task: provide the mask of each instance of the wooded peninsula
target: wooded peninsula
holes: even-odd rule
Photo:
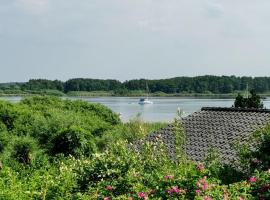
[[[204,75],[206,76],[188,77],[178,77],[166,79],[158,79],[154,80],[140,79],[128,80],[123,82],[112,79],[100,79],[82,78],[70,79],[66,81],[39,79],[31,79],[27,82],[0,83],[0,95],[17,95],[40,94],[39,93],[60,96],[66,95],[75,96],[140,96],[148,93],[152,96],[213,96],[218,95],[231,96],[235,96],[237,93],[252,89],[257,93],[267,95],[270,90],[270,77],[247,77],[225,76],[216,76]]]

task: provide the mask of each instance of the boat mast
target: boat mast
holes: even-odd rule
[[[149,94],[149,90],[147,82],[146,83],[146,87],[147,99],[148,99]]]
[[[248,82],[246,86],[246,91],[245,98],[248,98],[249,96],[249,87]]]

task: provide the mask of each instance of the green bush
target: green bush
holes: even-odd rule
[[[251,96],[250,96],[246,98],[245,98],[240,94],[238,94],[236,98],[234,103],[234,107],[239,108],[254,108],[256,109],[263,108],[263,104],[262,100],[260,96],[256,94],[254,90],[251,90],[250,92]]]
[[[90,134],[77,127],[71,127],[67,129],[62,131],[53,138],[51,142],[51,146],[50,154],[54,155],[59,154],[63,154],[66,156],[72,155],[73,156],[81,156],[83,155],[88,156],[93,152],[95,148],[93,141],[93,136]]]
[[[34,158],[36,152],[38,148],[35,140],[31,138],[27,137],[23,137],[22,139],[21,137],[14,140],[12,145],[11,156],[13,158],[17,161],[22,164],[27,165],[31,164]]]
[[[260,171],[265,171],[269,169],[270,169],[270,154],[269,156],[270,148],[270,126],[269,124],[264,127],[264,128],[257,130],[254,134],[250,136],[248,144],[242,144],[238,145],[238,152],[239,156],[241,159],[240,165],[244,172],[245,172],[246,176],[249,176],[257,170]]]
[[[79,136],[80,140],[80,144],[83,150],[81,150],[82,154],[86,153],[87,155],[95,149],[95,143],[97,138],[102,136],[110,130],[113,130],[117,125],[121,127],[119,116],[104,106],[97,104],[93,104],[81,101],[63,100],[56,97],[38,96],[24,98],[20,103],[12,104],[2,101],[0,103],[0,130],[7,130],[9,134],[20,137],[29,135],[37,140],[39,144],[45,151],[52,155],[56,154],[48,151],[52,150],[51,142],[54,140],[64,140],[64,137],[60,134],[67,134],[62,132],[70,129],[72,134],[72,127],[77,127],[78,132],[75,135]],[[58,153],[56,146],[53,148]]]
[[[17,116],[16,110],[15,110],[13,105],[11,103],[3,102],[5,101],[0,101],[0,120],[4,125],[5,123],[5,125],[8,130],[12,130],[14,127],[14,121],[16,120]]]
[[[264,199],[270,199],[270,172],[264,172],[260,173],[257,171],[252,178],[249,179],[253,181],[251,183],[251,193],[255,199],[259,200]]]
[[[7,146],[9,142],[9,137],[7,133],[8,132],[0,132],[0,153],[2,153],[5,149]]]
[[[103,133],[104,134],[97,138],[97,139],[96,143],[100,150],[106,149],[109,146],[116,143],[121,140],[126,141],[129,143],[133,142],[137,140],[142,139],[148,135],[146,134],[148,134],[162,128],[168,124],[164,123],[158,123],[160,122],[152,123],[144,122],[138,117],[135,118],[130,120],[129,122],[115,126],[114,127],[113,129],[109,129],[103,132]]]

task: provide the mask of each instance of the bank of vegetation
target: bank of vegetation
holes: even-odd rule
[[[103,200],[124,199],[132,200],[149,199],[177,199],[216,200],[270,199],[270,158],[269,154],[270,142],[270,126],[258,131],[251,139],[258,146],[251,151],[247,146],[241,146],[239,153],[242,161],[236,165],[222,165],[216,153],[212,151],[203,163],[196,163],[187,159],[181,149],[184,139],[184,132],[179,122],[173,123],[178,146],[176,159],[172,160],[161,142],[151,143],[141,142],[140,150],[133,144],[143,138],[149,133],[166,125],[158,123],[151,124],[135,119],[123,124],[117,115],[104,106],[80,101],[62,100],[56,97],[44,97],[36,96],[24,99],[15,105],[5,101],[0,101],[0,199],[11,200],[26,199],[39,199],[44,200],[59,199],[99,199]]]
[[[62,95],[83,96],[144,96],[147,91],[152,96],[197,96],[220,97],[229,97],[236,96],[238,92],[244,92],[247,88],[251,89],[260,94],[268,95],[270,90],[270,77],[247,77],[225,76],[199,76],[197,77],[179,77],[167,79],[151,80],[142,79],[136,80],[131,80],[123,82],[116,80],[86,79],[79,78],[77,79],[71,79],[64,82],[56,80],[52,81],[43,79],[32,79],[25,83],[10,83],[0,84],[0,95],[15,95],[40,94],[44,93],[49,95],[64,96]],[[150,90],[146,91],[146,84]]]

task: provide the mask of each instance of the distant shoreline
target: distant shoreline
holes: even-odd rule
[[[13,92],[5,93],[0,93],[0,97],[21,97],[39,95],[57,96],[62,97],[83,97],[87,98],[96,97],[136,97],[144,97],[148,95],[145,93],[132,93],[124,95],[116,95],[111,92],[98,91],[90,92],[77,92],[77,91],[66,93],[68,94],[51,91],[46,91],[48,90],[44,91],[24,91],[12,93]],[[243,94],[245,92],[241,91],[243,92],[238,92],[226,94],[222,94],[202,93],[175,93],[171,94],[161,93],[152,93],[148,94],[149,98],[153,98],[157,97],[162,98],[162,97],[167,98],[193,98],[220,99],[231,99],[235,98],[238,93],[242,93]],[[262,98],[265,98],[270,97],[270,92],[267,93],[259,94]]]

